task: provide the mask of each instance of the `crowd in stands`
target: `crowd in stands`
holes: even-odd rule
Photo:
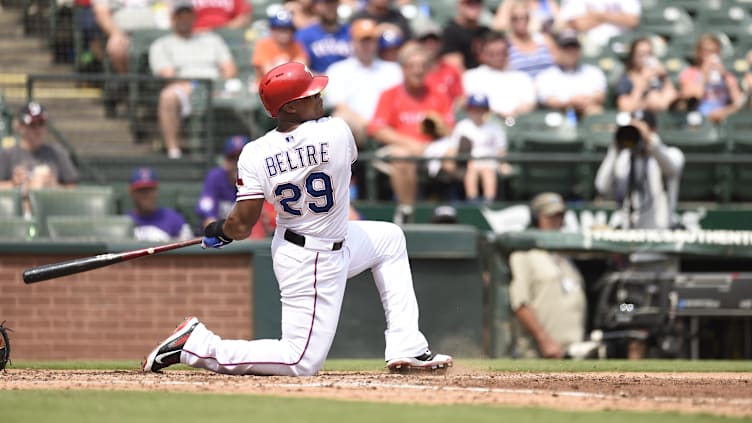
[[[191,113],[192,78],[207,78],[225,81],[238,78],[238,66],[249,65],[257,77],[280,63],[297,60],[308,65],[312,72],[330,76],[330,85],[323,98],[330,112],[349,122],[360,148],[374,151],[380,160],[373,163],[387,176],[391,190],[389,197],[397,206],[396,221],[411,221],[414,203],[424,197],[433,185],[446,183],[446,174],[461,189],[441,191],[441,200],[494,201],[502,189],[497,179],[514,173],[502,158],[513,143],[506,133],[518,117],[540,110],[559,112],[573,126],[586,117],[609,111],[638,112],[696,111],[702,119],[718,125],[744,105],[752,77],[732,70],[722,56],[723,33],[697,34],[694,55],[680,68],[669,71],[661,56],[671,41],[661,34],[646,34],[641,29],[642,6],[640,0],[502,0],[494,11],[481,0],[457,0],[453,15],[433,3],[387,0],[290,0],[264,11],[253,10],[247,0],[176,0],[165,3],[149,0],[93,0],[80,24],[93,50],[102,47],[112,73],[129,73],[127,57],[129,36],[144,28],[172,28],[172,32],[154,41],[149,50],[149,64],[153,76],[180,79],[165,85],[159,97],[158,120],[167,157],[182,158],[185,143],[180,139],[182,120]],[[247,29],[253,53],[249,63],[237,63],[224,39],[212,31],[224,28]],[[631,35],[622,54],[623,72],[611,75],[596,58],[612,54],[611,40]],[[425,124],[445,126],[445,134],[427,134]],[[244,93],[255,97],[256,82],[251,78]],[[469,162],[451,160],[456,154],[474,159]],[[489,155],[497,164],[478,159]],[[19,135],[28,129],[19,124]]]

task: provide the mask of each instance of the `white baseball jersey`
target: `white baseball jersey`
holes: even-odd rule
[[[315,121],[305,122],[292,131],[285,133],[273,130],[253,142],[246,145],[238,160],[237,201],[264,197],[275,206],[277,213],[277,225],[281,228],[288,228],[299,234],[337,241],[346,239],[349,208],[349,188],[351,176],[351,165],[357,158],[357,148],[352,133],[346,123],[340,118],[325,117]]]

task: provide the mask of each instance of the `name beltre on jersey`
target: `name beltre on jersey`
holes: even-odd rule
[[[314,166],[329,162],[329,146],[328,142],[322,142],[318,144],[310,144],[292,148],[264,158],[268,177],[272,177],[305,167]]]

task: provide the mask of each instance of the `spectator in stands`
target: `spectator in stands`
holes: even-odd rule
[[[47,124],[47,113],[39,103],[29,102],[21,108],[15,123],[16,137],[3,140],[2,151],[0,151],[0,189],[18,189],[24,198],[24,212],[27,214],[31,212],[27,198],[29,191],[36,189],[76,185],[78,178],[78,173],[67,151],[56,143],[49,143],[45,142]]]
[[[516,24],[523,25],[514,19],[517,8],[524,8],[529,18],[524,20],[525,27],[531,34],[544,33],[556,28],[560,11],[558,3],[554,0],[502,0],[497,8],[493,24],[493,29],[502,32],[514,31]]]
[[[441,28],[435,23],[428,21],[417,27],[415,31],[415,36],[417,40],[428,54],[430,58],[429,70],[426,76],[426,84],[448,95],[453,102],[458,103],[461,99],[463,95],[462,78],[460,72],[454,67],[441,59],[440,54],[442,48],[441,37]]]
[[[201,0],[192,0],[193,7],[196,15],[196,19],[192,28],[196,31],[214,30],[223,28],[236,29],[246,28],[250,25],[252,17],[252,11],[250,2],[246,0],[225,0],[221,1]]]
[[[297,30],[301,30],[307,28],[312,25],[319,23],[319,17],[315,9],[315,2],[318,0],[285,0],[283,4],[284,10],[288,11],[291,15],[294,26]]]
[[[463,88],[465,93],[481,94],[487,97],[490,104],[491,111],[502,118],[514,117],[534,110],[536,103],[536,93],[534,81],[530,76],[523,72],[508,69],[508,56],[509,44],[503,34],[495,32],[487,32],[482,39],[480,54],[481,66],[465,71],[462,76]]]
[[[101,72],[103,60],[105,56],[104,34],[97,22],[92,4],[92,0],[75,0],[74,3],[79,12],[74,14],[74,24],[81,34],[84,51],[80,52],[78,57],[79,67],[76,71],[85,72]]]
[[[226,218],[235,203],[237,191],[236,187],[237,177],[237,162],[242,149],[250,140],[244,136],[231,136],[226,139],[223,148],[223,160],[222,165],[209,170],[204,180],[203,188],[196,206],[196,213],[201,219],[201,228],[220,218]],[[250,239],[262,239],[273,233],[276,226],[276,213],[272,204],[266,202],[262,210],[262,215],[252,229]]]
[[[549,32],[537,33],[531,32],[529,22],[532,15],[530,8],[530,1],[518,0],[509,4],[508,10],[509,28],[506,35],[509,42],[509,69],[524,72],[534,78],[538,73],[554,64],[554,53],[557,47]]]
[[[746,51],[745,59],[747,63],[748,69],[743,76],[742,83],[742,90],[745,95],[746,99],[745,103],[747,108],[752,107],[752,50]]]
[[[115,73],[124,75],[128,70],[128,51],[130,43],[129,33],[135,30],[154,28],[158,28],[158,19],[156,13],[157,0],[93,0],[93,10],[98,26],[107,36],[106,51]]]
[[[381,32],[379,39],[379,56],[382,60],[390,62],[398,62],[398,53],[405,41],[400,32],[393,29],[388,28]]]
[[[368,126],[368,134],[389,148],[387,154],[392,158],[401,158],[422,157],[431,138],[421,131],[421,123],[430,112],[441,117],[448,128],[453,127],[454,117],[451,101],[449,97],[427,85],[425,79],[430,58],[428,53],[418,43],[409,43],[400,51],[399,62],[402,68],[404,82],[383,92],[380,97],[373,118]],[[409,223],[413,218],[414,205],[417,194],[417,164],[413,159],[391,161],[390,179],[392,188],[398,204],[395,216],[395,223]]]
[[[398,29],[404,39],[408,40],[412,38],[412,30],[409,22],[393,4],[393,0],[366,0],[365,8],[353,14],[351,18],[351,22],[361,19],[370,19],[376,21],[379,25],[382,31],[390,27],[393,29]]]
[[[195,14],[190,0],[178,0],[172,8],[173,33],[159,38],[149,48],[149,62],[154,75],[165,78],[207,78],[216,80],[234,78],[237,74],[237,67],[227,45],[222,38],[211,32],[203,32],[195,33],[192,28],[195,20]],[[182,80],[169,83],[160,92],[158,117],[168,156],[172,158],[182,158],[182,150],[180,144],[180,130],[181,118],[189,116],[191,111],[190,98],[196,86],[194,82],[187,80]]]
[[[338,11],[340,0],[316,0],[314,9],[319,18],[319,22],[296,32],[295,38],[304,47],[310,62],[310,68],[314,73],[321,74],[325,73],[328,67],[334,63],[348,58],[351,54],[349,25],[344,25],[339,22]]]
[[[498,173],[510,174],[511,170],[508,165],[499,161],[506,153],[507,143],[506,134],[499,124],[489,119],[489,98],[482,94],[470,94],[467,99],[465,107],[467,117],[456,124],[451,137],[458,147],[464,138],[471,146],[471,156],[474,158],[468,161],[464,178],[464,182],[466,198],[473,202],[480,202],[491,203],[496,199],[497,191]],[[482,194],[482,199],[478,189],[480,184]]]
[[[396,86],[402,82],[402,70],[398,64],[384,61],[377,57],[379,30],[375,21],[368,19],[361,19],[353,22],[350,29],[351,33],[353,56],[334,64],[328,68],[327,74],[330,78],[324,98],[326,106],[333,109],[333,115],[343,118],[350,126],[359,145],[363,145],[366,140],[366,129],[373,116],[379,97],[384,90]]]
[[[552,66],[538,74],[535,81],[539,103],[547,108],[563,111],[573,111],[578,117],[599,112],[603,109],[607,87],[606,78],[603,72],[596,66],[580,63],[581,53],[581,46],[576,33],[572,30],[563,30],[557,38],[558,52],[556,56],[556,66]]]
[[[605,47],[612,37],[623,34],[638,27],[641,13],[641,5],[639,0],[568,0],[563,2],[560,14],[563,23],[584,34],[584,41],[587,47],[593,46],[597,48]]]
[[[296,29],[293,23],[292,16],[289,12],[283,10],[269,17],[270,35],[258,40],[255,46],[252,61],[257,79],[264,75],[268,70],[281,64],[291,61],[295,61],[308,64],[308,59],[304,48],[295,38]]]
[[[457,0],[457,12],[454,18],[445,24],[442,35],[442,48],[441,53],[442,59],[454,67],[460,72],[477,67],[479,63],[478,58],[482,36],[490,30],[479,22],[483,6],[483,0]]]
[[[735,76],[726,70],[720,58],[721,48],[720,40],[714,34],[704,34],[698,39],[695,49],[695,64],[682,70],[679,76],[679,98],[691,108],[693,104],[697,104],[697,110],[703,115],[715,123],[720,123],[728,116],[736,111],[741,107],[743,100],[743,94]]]
[[[684,154],[677,148],[664,145],[655,130],[656,124],[654,115],[650,112],[637,113],[630,121],[617,129],[614,140],[600,166],[596,175],[595,186],[599,194],[607,199],[613,199],[622,210],[617,219],[613,219],[614,224],[624,229],[671,229],[679,190],[681,174],[684,163]]]
[[[617,83],[616,90],[618,110],[632,113],[639,110],[649,110],[655,112],[667,110],[677,97],[677,92],[672,82],[667,76],[665,68],[653,54],[653,47],[649,38],[637,38],[631,45],[626,61],[626,70]]]
[[[158,207],[158,191],[159,183],[156,174],[153,169],[146,167],[140,167],[133,170],[129,186],[129,192],[133,205],[133,209],[127,213],[133,219],[135,228],[134,233],[136,239],[144,241],[161,242],[172,240],[187,240],[193,236],[192,230],[181,214],[171,208]]]
[[[587,304],[583,276],[569,258],[558,253],[539,249],[533,249],[528,251],[515,251],[510,256],[509,261],[512,278],[509,288],[510,305],[516,318],[514,326],[515,338],[513,356],[519,358],[562,358],[567,356],[567,350],[570,345],[583,341],[585,334]],[[531,202],[530,209],[534,228],[543,231],[561,231],[566,208],[563,199],[559,194],[548,192],[536,195]]]

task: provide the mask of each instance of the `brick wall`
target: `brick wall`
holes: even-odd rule
[[[21,275],[26,268],[74,258],[69,256],[42,255],[38,256],[0,255],[0,320],[15,331],[11,334],[12,358],[19,361],[36,360],[140,360],[163,339],[188,315],[195,315],[213,331],[224,338],[237,339],[250,339],[252,335],[252,283],[251,256],[247,254],[228,255],[209,254],[205,255],[167,255],[144,258],[92,271],[29,285],[23,283]]]

